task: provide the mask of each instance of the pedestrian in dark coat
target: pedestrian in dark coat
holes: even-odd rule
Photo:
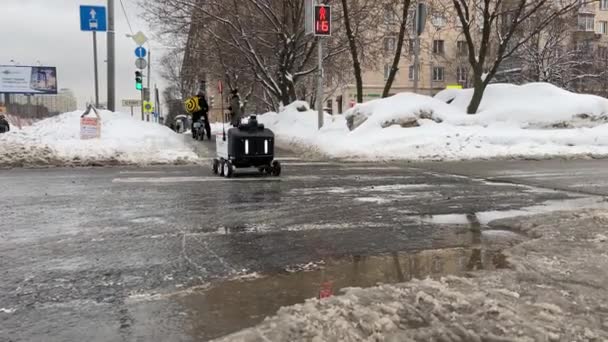
[[[240,97],[238,93],[238,89],[233,89],[232,92],[232,96],[230,100],[230,108],[232,116],[231,119],[231,124],[236,127],[240,124],[242,117],[241,101]]]

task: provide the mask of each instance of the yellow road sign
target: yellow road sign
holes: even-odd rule
[[[154,106],[151,102],[147,101],[145,101],[144,100],[143,105],[144,112],[150,113],[154,111]]]

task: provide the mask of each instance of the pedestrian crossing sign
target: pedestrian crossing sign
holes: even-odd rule
[[[143,105],[144,112],[148,113],[152,113],[154,110],[154,105],[149,101],[145,101],[144,100]]]

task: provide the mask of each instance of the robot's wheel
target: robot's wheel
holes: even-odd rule
[[[233,176],[234,172],[234,168],[230,161],[225,161],[223,164],[223,176],[227,178],[231,178]]]
[[[218,175],[219,173],[220,164],[219,160],[215,159],[213,159],[212,170],[215,175]]]
[[[281,172],[281,166],[280,162],[276,161],[273,161],[270,169],[270,172],[272,176],[280,176]]]

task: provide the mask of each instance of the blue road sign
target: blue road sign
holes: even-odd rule
[[[106,8],[103,6],[97,6],[81,5],[80,8],[80,22],[82,31],[98,31],[103,32],[107,31]]]
[[[141,58],[142,58],[146,57],[147,53],[147,50],[143,47],[140,46],[135,49],[135,53],[136,57]]]

